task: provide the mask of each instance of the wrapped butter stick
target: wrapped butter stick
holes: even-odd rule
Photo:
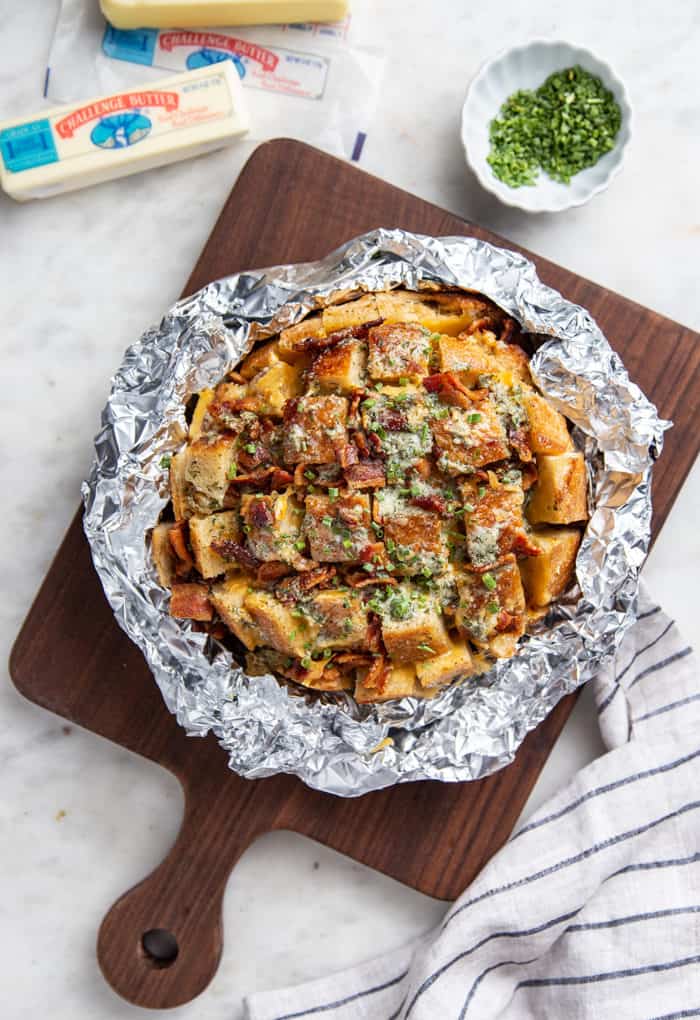
[[[220,148],[247,132],[249,123],[238,75],[229,61],[196,70],[125,92],[47,111],[34,117],[0,124],[0,182],[4,191],[18,201],[47,197],[167,164]]]
[[[101,7],[106,18],[117,28],[166,27],[199,27],[207,25],[223,26],[257,24],[274,24],[339,20],[347,14],[349,0],[199,0],[102,0]]]

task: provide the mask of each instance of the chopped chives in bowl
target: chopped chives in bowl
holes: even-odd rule
[[[556,181],[568,184],[574,175],[591,166],[614,147],[621,122],[621,111],[613,95],[600,80],[578,65],[550,74],[538,90],[518,90],[504,102],[497,117],[491,121],[489,133],[491,148],[488,161],[495,176],[511,188],[534,185],[541,170]]]

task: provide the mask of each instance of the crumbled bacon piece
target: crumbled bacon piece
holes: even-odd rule
[[[259,489],[266,488],[269,483],[272,476],[279,469],[271,466],[265,468],[238,475],[229,480],[227,499],[229,498],[229,492],[239,486],[246,485],[254,485]]]
[[[383,640],[380,617],[374,612],[369,614],[368,620],[367,637],[367,646],[370,652],[378,654],[385,654],[386,652]]]
[[[513,551],[517,554],[522,556],[533,557],[541,555],[542,550],[531,542],[529,537],[523,529],[519,528],[513,535],[511,544]]]
[[[463,568],[471,573],[480,575],[491,571],[505,564],[514,562],[516,558],[513,553],[505,553],[490,563],[483,565],[477,565],[471,562],[463,564]]]
[[[494,323],[493,316],[486,315],[476,319],[464,330],[462,335],[471,335],[476,332],[485,329],[491,329]]]
[[[257,571],[260,564],[258,560],[243,546],[232,540],[227,539],[211,542],[211,548],[220,556],[228,562],[237,562],[246,569],[253,572]]]
[[[172,526],[167,536],[171,546],[177,558],[176,573],[181,576],[189,572],[194,567],[194,562],[187,544],[189,529],[186,521],[182,521]]]
[[[367,437],[367,441],[372,450],[376,454],[381,454],[383,449],[381,440],[379,436],[374,432],[369,432]]]
[[[354,435],[354,440],[358,450],[359,454],[362,459],[368,459],[370,456],[370,452],[366,436],[364,432],[359,429]]]
[[[250,471],[269,461],[270,457],[269,452],[262,443],[249,444],[254,447],[253,453],[245,449],[240,452],[238,458],[238,464],[246,471]]]
[[[337,569],[333,566],[325,566],[310,570],[304,573],[284,578],[276,587],[277,594],[281,601],[297,601],[308,591],[325,583],[335,576]]]
[[[209,601],[209,591],[205,585],[197,583],[181,583],[172,585],[170,605],[170,615],[176,618],[196,620],[206,622],[213,620],[213,609]]]
[[[283,420],[288,423],[295,419],[300,399],[299,397],[289,398],[285,404],[283,411]]]
[[[256,580],[260,583],[264,584],[276,581],[293,573],[293,568],[288,564],[281,561],[270,561],[262,563],[257,569]]]
[[[373,660],[368,672],[363,681],[363,686],[370,689],[376,690],[380,693],[382,693],[391,670],[390,662],[383,656],[377,656]]]
[[[250,515],[252,524],[258,529],[269,528],[274,522],[274,515],[268,503],[261,500],[257,501],[253,501],[250,506]]]
[[[270,484],[272,490],[278,490],[286,487],[295,481],[295,477],[290,472],[276,466],[274,466],[270,475]]]
[[[433,512],[439,514],[445,514],[447,507],[447,503],[444,497],[438,494],[430,494],[426,495],[419,495],[410,499],[409,503],[424,510]]]
[[[524,491],[528,491],[538,480],[538,473],[535,461],[531,461],[521,466],[522,478],[522,487]]]
[[[381,325],[384,319],[377,319],[363,324],[350,326],[331,333],[324,337],[309,337],[297,342],[294,346],[295,351],[303,352],[308,351],[319,352],[334,346],[347,339],[366,339],[371,328]]]
[[[348,420],[351,422],[356,421],[360,404],[365,395],[364,391],[360,390],[355,390],[352,395],[348,412]]]
[[[383,488],[386,483],[385,469],[383,462],[375,460],[365,460],[349,467],[345,471],[345,477],[348,487],[353,490],[362,489]]]
[[[359,561],[363,563],[378,563],[379,560],[383,559],[384,550],[384,546],[382,542],[378,542],[374,543],[369,543],[362,548],[359,552]]]
[[[344,672],[359,667],[366,666],[370,666],[373,660],[372,655],[359,652],[345,652],[334,655],[333,663],[339,669]]]
[[[452,371],[428,376],[423,379],[424,388],[429,392],[436,393],[443,402],[465,409],[470,409],[474,401],[474,391],[468,390],[457,376]]]
[[[260,409],[260,401],[259,396],[249,395],[234,400],[216,401],[211,403],[208,408],[208,412],[226,427],[231,417],[245,412],[250,412],[257,413]]]
[[[533,456],[532,451],[528,442],[527,434],[527,430],[522,427],[511,432],[508,437],[510,444],[517,453],[521,461],[527,463],[533,461]]]
[[[505,610],[501,610],[496,617],[496,621],[495,628],[498,633],[505,633],[513,630],[517,631],[519,626],[519,620],[518,616],[511,614]]]
[[[380,412],[378,416],[379,423],[386,429],[390,431],[404,431],[408,429],[408,421],[405,414],[400,411],[392,409],[385,409]]]
[[[346,576],[346,580],[349,586],[358,589],[364,588],[373,585],[385,585],[394,586],[398,583],[396,579],[387,574],[374,575],[361,570],[348,572]]]

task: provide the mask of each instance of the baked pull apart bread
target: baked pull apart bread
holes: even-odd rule
[[[460,291],[411,292],[392,290],[329,306],[255,348],[216,388],[201,392],[192,411],[187,445],[171,458],[172,517],[153,529],[152,547],[161,583],[171,590],[170,612],[234,645],[251,676],[269,673],[319,691],[348,691],[362,704],[409,696],[430,697],[447,684],[484,671],[494,659],[513,656],[528,625],[570,587],[583,524],[587,519],[587,475],[582,453],[575,449],[566,420],[536,388],[530,375],[526,340],[516,323],[484,297]]]

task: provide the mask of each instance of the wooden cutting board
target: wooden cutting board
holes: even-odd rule
[[[567,697],[524,742],[513,765],[484,780],[468,784],[412,783],[349,800],[314,792],[290,776],[248,782],[228,771],[226,755],[213,739],[188,739],[165,708],[141,654],[116,625],[91,562],[78,511],[14,645],[9,671],[18,689],[30,700],[164,766],[177,776],[186,792],[183,827],[168,857],[151,875],[119,899],[107,914],[99,931],[97,953],[104,975],[113,988],[132,1003],[157,1009],[186,1003],[205,988],[217,970],[222,948],[221,901],[231,868],[256,836],[274,829],[290,829],[309,836],[430,895],[448,900],[456,897],[506,839],[575,701]],[[247,163],[183,292],[187,295],[216,278],[241,270],[316,259],[350,238],[380,225],[436,235],[471,235],[513,248],[508,242],[297,141],[279,140],[262,145]],[[663,416],[676,420],[655,473],[654,535],[658,532],[699,449],[697,417],[700,388],[700,335],[528,252],[544,281],[591,311],[641,387],[655,400]]]

